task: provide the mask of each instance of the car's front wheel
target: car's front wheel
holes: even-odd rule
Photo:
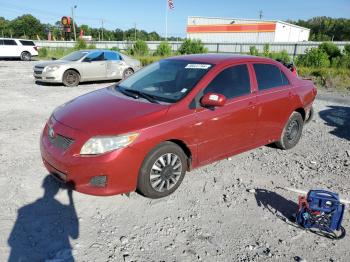
[[[303,119],[300,113],[294,111],[288,120],[283,130],[282,135],[280,141],[276,142],[277,147],[278,147],[285,150],[293,148],[299,141],[301,137],[304,123]]]
[[[68,70],[64,72],[62,81],[65,86],[70,87],[76,86],[78,85],[80,81],[80,77],[79,73],[74,70]]]
[[[21,60],[24,61],[31,61],[31,54],[28,52],[25,51],[21,53]]]
[[[128,68],[124,70],[123,74],[122,78],[123,76],[123,79],[125,79],[132,75],[133,73],[134,75],[134,73],[133,69],[129,68]]]
[[[171,142],[164,142],[159,145],[150,152],[145,159],[140,170],[138,179],[137,190],[143,195],[150,198],[159,198],[167,196],[174,192],[180,185],[183,179],[187,169],[187,158],[183,150],[177,145]]]

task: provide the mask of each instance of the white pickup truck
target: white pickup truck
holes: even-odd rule
[[[33,41],[31,40],[18,39],[6,38],[0,38],[0,59],[3,58],[19,58],[23,61],[30,61],[33,56],[37,56],[38,54],[37,47]]]

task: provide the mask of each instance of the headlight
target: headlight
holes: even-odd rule
[[[83,146],[81,149],[80,154],[83,155],[93,155],[100,154],[111,151],[128,146],[129,145],[133,142],[135,141],[139,134],[137,133],[129,133],[131,134],[127,134],[118,136],[99,136],[90,138]]]
[[[55,71],[59,69],[59,66],[57,65],[53,65],[55,66],[48,66],[44,69],[46,69],[46,72],[50,72]]]

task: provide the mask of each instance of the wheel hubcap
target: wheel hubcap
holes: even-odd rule
[[[130,70],[128,70],[125,72],[125,76],[126,78],[132,75],[134,73]]]
[[[67,77],[67,80],[68,84],[74,84],[76,82],[77,78],[75,74],[71,73],[69,73]]]
[[[180,157],[172,153],[168,153],[161,156],[156,160],[151,169],[150,176],[150,181],[152,188],[159,192],[163,192],[169,190],[175,186],[181,176],[182,172],[182,163]]]
[[[292,121],[288,127],[286,135],[289,141],[293,141],[297,136],[299,132],[299,124],[295,119],[293,122]]]

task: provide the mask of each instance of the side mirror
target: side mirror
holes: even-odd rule
[[[206,93],[201,99],[201,105],[204,107],[219,107],[224,106],[226,102],[226,98],[224,95],[215,93]]]

